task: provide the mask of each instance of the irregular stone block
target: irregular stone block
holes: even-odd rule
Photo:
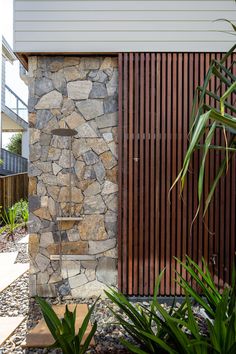
[[[75,169],[75,173],[79,180],[83,179],[85,167],[85,163],[82,161],[78,161],[80,160],[76,161],[74,169]]]
[[[104,112],[103,107],[103,102],[102,100],[92,99],[87,99],[89,100],[81,101],[77,102],[76,105],[79,111],[87,121],[88,120],[101,116]]]
[[[39,236],[36,234],[30,234],[29,237],[28,251],[31,258],[34,259],[35,259],[35,258],[39,251]]]
[[[40,247],[46,248],[51,244],[54,242],[53,236],[52,232],[48,232],[46,233],[42,233],[40,237]]]
[[[88,281],[88,280],[85,275],[86,274],[80,274],[78,275],[77,275],[73,277],[69,278],[69,282],[71,289],[73,289],[81,286],[87,283]]]
[[[118,198],[117,194],[110,194],[112,195],[104,196],[103,198],[108,209],[114,212],[117,212],[118,210]]]
[[[84,193],[85,196],[94,196],[100,193],[101,192],[101,188],[100,184],[96,181],[94,182],[87,187],[87,189],[85,189],[83,193]]]
[[[37,144],[31,145],[30,152],[30,161],[33,162],[39,160],[41,156],[41,153],[42,149],[40,144],[39,143],[35,143]]]
[[[97,278],[100,282],[105,283],[105,284],[114,286],[117,285],[117,260],[113,258],[104,257],[100,257],[98,261],[97,272],[96,271]]]
[[[31,128],[29,128],[30,144],[34,144],[40,141],[40,133],[41,133],[39,129]]]
[[[92,89],[89,95],[89,98],[105,98],[107,95],[107,89],[105,85],[101,83],[95,82],[92,85]]]
[[[84,202],[84,214],[101,214],[105,212],[106,211],[106,207],[101,196],[99,195],[95,195],[97,196],[93,196],[85,197]]]
[[[88,77],[91,81],[103,83],[107,81],[108,77],[103,71],[97,70],[93,70],[89,73]]]
[[[35,88],[34,86],[35,93],[37,96],[41,96],[48,93],[54,89],[53,84],[51,80],[45,77],[41,77],[43,78],[37,79],[35,81]]]
[[[67,85],[68,97],[72,99],[79,100],[84,100],[88,99],[89,95],[90,92],[92,88],[92,84],[91,81],[87,80],[82,80],[84,81],[73,81],[68,83]]]
[[[114,248],[105,252],[104,251],[104,256],[118,259],[118,252],[117,248],[118,247]]]
[[[84,171],[84,177],[83,177],[86,181],[86,179],[90,180],[94,180],[96,177],[93,166],[86,166],[85,170]]]
[[[54,87],[64,95],[67,95],[66,81],[64,75],[63,70],[58,70],[60,71],[51,74],[51,77]]]
[[[29,196],[34,196],[37,192],[37,179],[34,177],[29,177],[29,183],[28,188]]]
[[[99,155],[104,152],[109,150],[109,148],[106,142],[101,138],[95,138],[93,139],[86,139],[87,143],[92,149],[95,153]]]
[[[112,96],[108,96],[104,98],[104,113],[110,113],[117,112],[118,110],[118,96],[114,95]]]
[[[106,83],[106,85],[108,96],[111,96],[116,94],[117,96],[118,90],[118,71],[116,68],[113,72],[111,79]]]
[[[80,61],[80,58],[78,57],[71,57],[65,56],[64,59],[63,66],[65,67],[69,67],[77,65],[79,65]]]
[[[64,281],[60,283],[55,285],[58,292],[61,296],[66,296],[70,294],[70,287],[68,281]]]
[[[41,219],[50,220],[52,219],[50,214],[48,210],[44,208],[40,208],[35,211],[34,212],[35,215]]]
[[[83,220],[79,223],[78,228],[80,236],[82,240],[102,240],[107,239],[107,235],[104,224],[104,216],[102,215],[86,215]]]
[[[52,284],[39,284],[41,285],[37,285],[37,295],[43,297],[56,297],[56,289],[54,285]]]
[[[58,198],[59,203],[60,202],[68,202],[70,201],[69,188],[67,187],[62,187],[60,190]],[[72,187],[72,192],[71,201],[77,203],[81,203],[83,200],[83,196],[81,190],[75,187]]]
[[[113,167],[117,165],[117,161],[113,155],[110,151],[107,151],[100,155],[100,157],[105,168],[106,169],[112,169]]]
[[[85,71],[81,70],[74,66],[70,66],[72,67],[66,67],[64,70],[65,77],[68,82],[70,81],[74,81],[79,79],[82,80],[86,78],[87,71]]]
[[[78,230],[68,230],[67,232],[67,236],[69,241],[78,241],[80,240],[80,236]]]
[[[93,281],[89,282],[81,287],[75,288],[71,290],[72,297],[76,299],[77,298],[81,298],[81,297],[85,298],[89,298],[95,296],[97,297],[100,296],[105,299],[105,295],[104,290],[107,290],[107,287],[102,283],[96,280]]]
[[[48,272],[39,272],[37,275],[37,284],[47,284],[49,279],[49,276]]]
[[[117,214],[109,210],[109,211],[106,212],[105,217],[105,224],[106,230],[108,234],[109,238],[112,238],[117,236]]]
[[[96,118],[96,122],[99,129],[111,127],[116,127],[118,124],[118,113],[116,112],[112,113],[105,114],[101,116]]]
[[[92,165],[99,161],[99,159],[97,155],[98,154],[96,154],[92,151],[87,151],[89,152],[85,152],[83,155],[84,163],[85,161],[86,165]]]
[[[118,65],[118,61],[116,57],[106,57],[103,61],[100,67],[100,70],[104,70],[112,68],[116,68]]]
[[[72,144],[73,153],[75,157],[79,157],[86,152],[90,150],[90,145],[89,147],[85,139],[77,139],[75,138]]]
[[[109,132],[107,133],[103,133],[102,135],[104,140],[108,143],[112,141],[113,141],[113,134]]]
[[[45,255],[44,255],[40,253],[39,252],[35,258],[35,261],[40,271],[43,272],[45,271],[50,263],[49,257],[48,259]]]
[[[80,273],[80,262],[78,261],[67,261],[63,260],[62,263],[61,272],[63,279],[65,279],[76,276],[77,275]]]
[[[74,112],[75,109],[75,105],[73,100],[66,98],[64,98],[63,103],[61,110],[61,114],[62,112],[63,116],[67,116]]]
[[[74,112],[72,113],[65,118],[65,120],[68,125],[71,129],[75,129],[79,127],[81,124],[85,123],[85,121],[83,117],[78,113],[76,112]]]
[[[118,181],[118,169],[116,165],[115,167],[114,167],[110,170],[106,170],[106,179],[114,183],[117,183]]]
[[[79,68],[82,70],[90,70],[99,69],[101,63],[101,59],[98,57],[82,57],[80,61]]]
[[[105,181],[102,191],[101,195],[102,194],[103,195],[110,194],[114,193],[118,191],[118,185],[109,181]]]
[[[51,185],[47,186],[47,190],[49,195],[56,201],[57,201],[60,189],[58,186],[49,186]]]
[[[53,163],[52,166],[53,174],[56,175],[62,170],[62,167],[57,164],[58,163]]]
[[[94,165],[93,166],[93,167],[95,174],[96,179],[100,182],[98,183],[103,183],[104,180],[106,175],[106,171],[102,162],[100,161]]]
[[[84,241],[78,241],[76,242],[62,242],[61,247],[61,253],[64,255],[84,255],[88,254],[88,242]],[[47,249],[50,255],[58,255],[59,253],[59,244],[58,244],[55,243],[48,246]]]
[[[29,196],[28,201],[29,199],[29,209],[32,213],[33,212],[38,209],[39,209],[41,204],[40,201],[40,197],[38,196]]]
[[[48,93],[41,97],[37,104],[36,103],[35,109],[43,109],[41,110],[47,109],[60,108],[62,104],[63,100],[62,94],[59,92],[55,90]]]
[[[88,123],[84,123],[80,125],[77,129],[78,133],[78,137],[83,138],[93,138],[97,137],[97,134],[93,129]]]
[[[117,144],[113,141],[109,143],[108,144],[108,145],[112,153],[115,157],[117,160],[118,158],[118,144]]]
[[[88,253],[89,254],[93,255],[102,253],[106,251],[115,247],[116,245],[116,240],[115,238],[111,238],[113,239],[109,239],[100,241],[91,241],[93,240],[88,241],[89,246]]]
[[[70,151],[66,149],[63,149],[61,153],[61,156],[60,156],[58,164],[62,167],[65,168],[70,168]],[[73,166],[75,162],[73,154],[73,151],[71,154],[71,165]]]

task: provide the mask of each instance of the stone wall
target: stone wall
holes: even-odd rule
[[[105,284],[116,285],[117,281],[117,166],[117,118],[118,102],[117,98],[118,80],[117,59],[112,57],[55,57],[40,56],[29,58],[29,101],[30,143],[30,162],[29,173],[30,177],[29,198],[31,217],[29,251],[31,259],[30,276],[30,295],[81,297],[96,295],[101,292]],[[73,139],[72,148],[73,153],[72,202],[73,215],[84,217],[81,221],[71,222],[62,222],[61,229],[63,259],[61,264],[55,257],[59,252],[60,231],[56,217],[68,214],[69,200],[68,186],[69,176],[69,139],[51,135],[52,129],[64,126],[65,122],[69,127],[79,132]]]

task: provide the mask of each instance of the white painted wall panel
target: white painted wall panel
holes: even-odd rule
[[[180,0],[167,0],[163,1],[155,0],[150,1],[130,0],[76,0],[72,1],[62,0],[14,0],[14,51],[19,52],[69,52],[74,53],[81,52],[108,52],[131,51],[224,51],[234,44],[235,36],[224,31],[232,30],[229,25],[222,21],[212,22],[223,17],[236,22],[236,3],[232,0]]]

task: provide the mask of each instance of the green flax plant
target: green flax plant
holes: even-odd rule
[[[215,285],[211,275],[208,267],[204,259],[202,259],[203,269],[200,268],[198,264],[193,261],[190,257],[186,256],[186,262],[183,262],[176,258],[177,262],[184,268],[191,277],[191,279],[195,282],[196,286],[192,287],[190,282],[183,278],[181,274],[177,272],[177,282],[194,300],[200,304],[210,318],[214,318],[217,305],[221,302],[222,296],[219,291]]]
[[[47,325],[55,341],[55,343],[49,348],[60,348],[64,354],[84,354],[88,349],[93,336],[96,331],[97,327],[97,322],[94,323],[91,330],[88,334],[84,342],[82,340],[86,332],[92,312],[93,312],[96,302],[92,305],[90,309],[84,319],[80,329],[77,334],[75,330],[76,314],[76,307],[73,312],[69,311],[68,307],[66,305],[66,310],[63,319],[60,319],[56,314],[52,307],[43,299],[39,297],[36,297],[36,300],[40,307],[44,318]]]
[[[14,240],[14,238],[15,230],[19,228],[22,224],[18,222],[17,221],[17,212],[16,208],[12,207],[7,209],[6,208],[0,216],[4,224],[5,225],[0,228],[0,234],[5,233],[6,233],[7,238],[9,241],[10,237],[13,242]]]
[[[230,161],[236,151],[236,108],[234,104],[236,89],[236,77],[233,72],[233,67],[235,63],[233,62],[231,66],[227,68],[227,60],[236,49],[236,44],[223,56],[222,60],[212,60],[204,81],[202,86],[197,87],[194,98],[191,116],[191,125],[189,137],[189,143],[187,151],[184,158],[183,165],[178,175],[171,188],[172,189],[179,180],[181,183],[181,191],[183,190],[191,161],[196,150],[200,149],[202,153],[198,178],[198,206],[194,220],[198,214],[201,206],[203,190],[205,167],[207,156],[210,150],[221,150],[224,154],[224,158],[216,174],[204,204],[203,217],[208,208],[219,180],[226,172]],[[217,131],[222,131],[224,138],[224,143],[217,145],[213,143],[214,137]],[[219,83],[215,92],[210,89],[210,83],[213,78]],[[230,21],[226,21],[232,25],[234,32],[236,28]],[[213,102],[212,104],[206,103],[209,101]],[[225,93],[221,94],[222,90]]]
[[[154,296],[149,309],[141,305],[136,306],[129,302],[126,297],[113,289],[105,292],[109,299],[122,311],[122,314],[110,308],[118,322],[134,340],[121,339],[121,343],[128,348],[131,352],[141,354],[154,353],[209,354],[231,354],[235,353],[236,345],[236,293],[235,270],[233,274],[232,286],[224,289],[223,293],[220,293],[215,286],[207,265],[203,258],[204,270],[200,269],[197,264],[188,257],[186,263],[177,260],[199,287],[202,293],[203,297],[199,295],[190,282],[187,282],[177,273],[179,277],[177,281],[183,289],[185,293],[185,300],[179,308],[172,307],[168,310],[159,304],[157,295],[163,271],[160,275],[156,283]],[[201,333],[198,322],[194,313],[192,305],[193,300],[198,303],[208,316],[206,316],[207,333]]]

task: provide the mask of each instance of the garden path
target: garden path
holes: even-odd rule
[[[29,268],[29,263],[16,263],[18,252],[2,252],[0,255],[0,267],[1,271],[0,282],[0,293],[6,289],[16,280],[26,272]],[[7,339],[23,321],[26,318],[23,316],[0,316],[0,347]],[[20,243],[28,243],[28,235],[27,235],[18,242]]]

